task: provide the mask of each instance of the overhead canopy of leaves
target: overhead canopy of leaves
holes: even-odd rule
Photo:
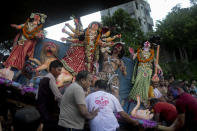
[[[102,24],[111,28],[112,30],[112,35],[119,34],[123,35],[122,36],[122,41],[126,43],[126,47],[130,46],[131,47],[135,48],[139,47],[140,43],[144,40],[144,36],[143,32],[142,32],[139,24],[136,19],[131,18],[131,17],[127,12],[120,8],[111,16],[106,16],[102,17]]]

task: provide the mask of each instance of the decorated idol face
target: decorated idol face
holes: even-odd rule
[[[92,24],[92,29],[94,30],[98,30],[99,26],[99,25],[95,23],[96,24]]]
[[[54,43],[50,42],[48,42],[46,47],[45,50],[49,53],[53,53],[57,51],[57,47]]]
[[[122,48],[123,48],[121,44],[117,44],[114,48],[114,51],[121,52]]]
[[[75,17],[74,21],[77,25],[79,22],[80,21],[76,18]]]
[[[40,16],[36,14],[34,16],[34,21],[40,21]]]
[[[147,40],[144,44],[145,49],[146,48],[150,48],[150,44]]]

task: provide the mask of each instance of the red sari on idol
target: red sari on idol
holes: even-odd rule
[[[79,72],[86,69],[85,66],[85,53],[84,55],[85,50],[84,45],[82,41],[79,41],[75,43],[72,43],[71,47],[68,50],[65,56],[63,57],[62,62],[67,71],[68,71],[74,76]]]
[[[40,33],[38,33],[38,31],[36,31],[36,33],[32,35],[31,36],[30,40],[29,37],[27,38],[24,33],[18,34],[14,40],[17,44],[14,46],[8,58],[4,63],[5,67],[9,67],[9,66],[17,68],[18,70],[22,70],[23,67],[25,62],[26,56],[30,57],[28,58],[33,58],[34,54],[34,52],[35,46],[37,42],[36,38],[35,38],[38,34],[40,35]],[[29,22],[24,25],[21,26],[26,26],[26,30],[31,31],[37,28],[38,26],[39,25],[35,25],[31,22]],[[32,37],[33,35],[34,37]],[[39,31],[40,32],[40,29]]]

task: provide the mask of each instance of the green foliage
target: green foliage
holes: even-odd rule
[[[162,67],[165,74],[169,74],[170,73],[175,74],[176,77],[180,79],[186,79],[197,78],[197,70],[196,66],[197,62],[196,60],[195,53],[197,50],[197,31],[196,33],[197,25],[197,5],[193,4],[194,5],[189,8],[180,8],[180,5],[175,6],[172,10],[166,17],[165,19],[161,21],[157,21],[156,30],[155,34],[159,35],[161,38],[161,45],[166,48],[169,53],[176,52],[176,60],[178,61],[172,61],[168,63],[160,63],[161,67]],[[181,57],[181,52],[182,54],[185,50],[184,55],[185,53],[187,54],[183,56],[185,57]],[[188,62],[185,62],[184,59],[188,58]],[[193,3],[195,3],[196,0],[193,0]],[[172,58],[172,53],[171,56]]]
[[[105,26],[107,26],[112,29],[112,35],[119,34],[123,35],[122,36],[122,41],[126,43],[126,48],[127,50],[129,46],[135,49],[139,47],[140,43],[145,39],[144,35],[140,28],[140,26],[136,19],[131,18],[129,14],[125,11],[123,9],[119,9],[111,16],[106,16],[102,17],[102,24]],[[127,51],[126,49],[126,55],[129,55],[128,49]]]
[[[173,74],[175,75],[176,79],[187,79],[185,80],[197,79],[197,71],[196,64],[197,66],[197,61],[193,61],[189,63],[188,63],[181,61],[176,61],[178,62],[161,63],[160,64],[160,65],[162,68],[164,75]]]
[[[196,50],[197,49],[196,44],[197,46],[197,31],[196,33],[197,25],[197,15],[196,17],[197,10],[197,6],[193,6],[189,8],[180,8],[179,5],[176,5],[172,10],[166,17],[166,19],[162,21],[158,21],[157,25],[156,26],[156,33],[160,35],[161,39],[161,44],[165,45],[170,51],[175,50],[178,48],[183,48],[190,52],[188,55],[188,56],[191,61],[192,55],[191,57],[192,52]]]
[[[190,0],[190,4],[192,5],[196,5],[197,4],[197,0]]]

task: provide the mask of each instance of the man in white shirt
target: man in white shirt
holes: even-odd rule
[[[95,88],[96,92],[89,94],[86,98],[86,104],[89,111],[90,111],[95,108],[99,108],[99,110],[98,114],[94,119],[90,120],[90,127],[91,131],[116,131],[119,127],[119,125],[114,113],[119,113],[122,118],[133,125],[138,125],[138,122],[131,119],[127,113],[123,111],[123,110],[118,100],[115,96],[111,94],[106,92],[107,84],[107,82],[103,80],[97,80],[95,84]]]

